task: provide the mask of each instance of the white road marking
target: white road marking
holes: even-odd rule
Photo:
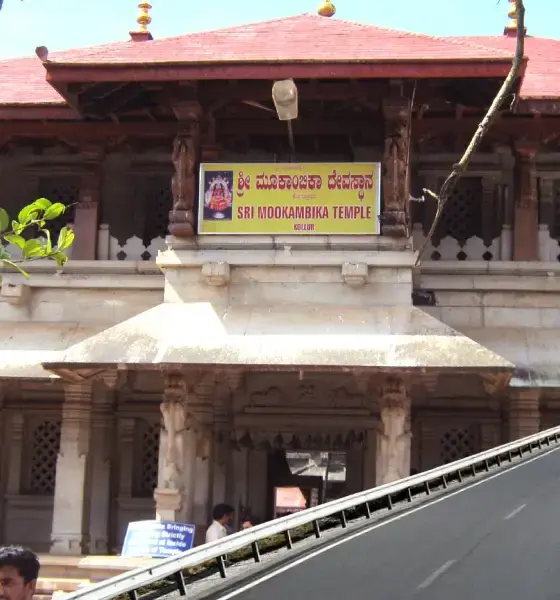
[[[419,589],[424,589],[428,587],[446,571],[457,561],[453,560],[449,560],[440,567],[435,571],[416,588]]]
[[[260,584],[332,549],[357,538],[367,534],[376,529],[402,519],[419,511],[430,507],[487,482],[493,479],[531,463],[559,450],[560,447],[556,447],[530,459],[487,477],[477,482],[475,482],[461,489],[410,510],[397,515],[392,518],[376,524],[336,541],[313,552],[309,553],[234,590],[220,597],[220,600],[228,600],[253,588]]]
[[[523,504],[518,507],[506,516],[505,515],[504,520],[508,520],[514,517],[520,512],[527,506],[527,504]]]

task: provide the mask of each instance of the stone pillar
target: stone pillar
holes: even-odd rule
[[[154,494],[156,505],[156,519],[170,521],[188,522],[192,514],[193,497],[189,495],[194,477],[194,438],[188,428],[186,406],[188,400],[187,386],[184,376],[180,373],[170,373],[165,376],[164,398],[160,406],[162,417],[162,428],[160,438],[158,484]]]
[[[92,397],[91,382],[75,384],[66,384],[62,418],[60,447],[57,464],[50,553],[54,554],[67,555],[81,555],[87,553],[89,546],[89,521],[90,499],[88,459],[90,455],[92,412]]]
[[[80,148],[80,152],[84,159],[85,165],[81,183],[79,201],[74,210],[74,224],[73,228],[76,236],[72,249],[72,260],[97,260],[97,247],[99,212],[101,189],[101,167],[103,155],[102,149],[96,146]]]
[[[387,377],[383,383],[379,394],[380,428],[378,435],[376,467],[376,484],[380,485],[398,480],[410,475],[411,440],[410,421],[410,412],[411,402],[406,382],[400,377]]]
[[[92,434],[91,465],[88,481],[91,496],[90,501],[91,508],[89,518],[89,554],[109,555],[109,537],[111,498],[110,486],[111,476],[111,469],[114,457],[115,409],[115,394],[116,372],[113,380],[106,379],[96,383],[93,393],[93,403],[91,417]]]
[[[378,435],[376,431],[372,429],[368,429],[366,432],[363,462],[363,489],[365,490],[372,489],[376,484],[376,473],[377,445]]]
[[[511,389],[508,401],[507,419],[508,423],[508,436],[510,442],[540,432],[540,390],[536,389]]]
[[[537,145],[516,145],[516,188],[514,194],[515,203],[514,220],[514,242],[513,261],[530,261],[537,260],[538,256],[538,185],[536,161]]]
[[[410,172],[409,168],[410,152],[409,132],[410,128],[410,99],[405,97],[400,84],[391,85],[391,90],[389,96],[383,99],[382,109],[385,120],[385,144],[383,160],[383,211],[381,223],[382,234],[394,237],[406,237],[410,236],[409,211],[409,192]]]

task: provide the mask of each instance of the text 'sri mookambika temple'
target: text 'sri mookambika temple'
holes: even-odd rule
[[[435,218],[437,190],[464,150],[511,67],[516,35],[515,15],[496,36],[451,38],[403,32],[311,14],[164,39],[151,39],[147,2],[139,26],[128,41],[58,53],[39,46],[34,57],[0,61],[0,176],[3,206],[11,215],[39,196],[72,206],[50,229],[71,223],[77,237],[62,275],[49,263],[29,263],[30,279],[5,271],[0,296],[1,483],[0,541],[22,543],[40,552],[69,555],[119,553],[128,523],[153,518],[196,525],[198,544],[218,501],[261,520],[407,476],[560,423],[560,41],[527,36],[524,59],[515,86],[445,207],[444,214],[416,266],[417,255]],[[300,489],[301,506],[287,507],[285,489]],[[328,1],[320,12],[332,14]]]

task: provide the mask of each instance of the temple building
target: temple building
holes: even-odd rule
[[[126,41],[58,53],[39,46],[35,57],[0,61],[0,176],[3,206],[11,215],[39,196],[70,206],[51,231],[71,223],[77,239],[62,273],[50,262],[29,262],[29,280],[5,269],[0,293],[0,421],[2,429],[0,480],[0,539],[58,555],[119,554],[128,522],[155,518],[195,524],[203,536],[214,504],[225,501],[264,520],[291,509],[282,490],[299,488],[307,506],[421,471],[560,423],[560,63],[560,41],[527,36],[524,61],[514,89],[453,193],[418,265],[417,254],[435,217],[436,203],[432,196],[461,154],[511,68],[516,36],[515,10],[502,36],[450,38],[395,31],[339,19],[326,2],[318,13],[163,39],[152,39],[148,2],[142,2],[139,26]]]

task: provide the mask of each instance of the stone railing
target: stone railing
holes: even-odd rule
[[[540,261],[551,262],[560,262],[560,241],[551,237],[548,224],[539,224],[538,241],[538,257]]]
[[[429,244],[423,256],[425,260],[438,261],[472,261],[507,261],[512,260],[512,233],[511,226],[504,225],[499,237],[493,239],[491,244],[487,245],[483,240],[477,237],[471,237],[462,245],[455,239],[449,236],[444,238],[436,245]],[[425,239],[421,223],[414,223],[413,228],[413,246],[416,251],[421,247]]]

